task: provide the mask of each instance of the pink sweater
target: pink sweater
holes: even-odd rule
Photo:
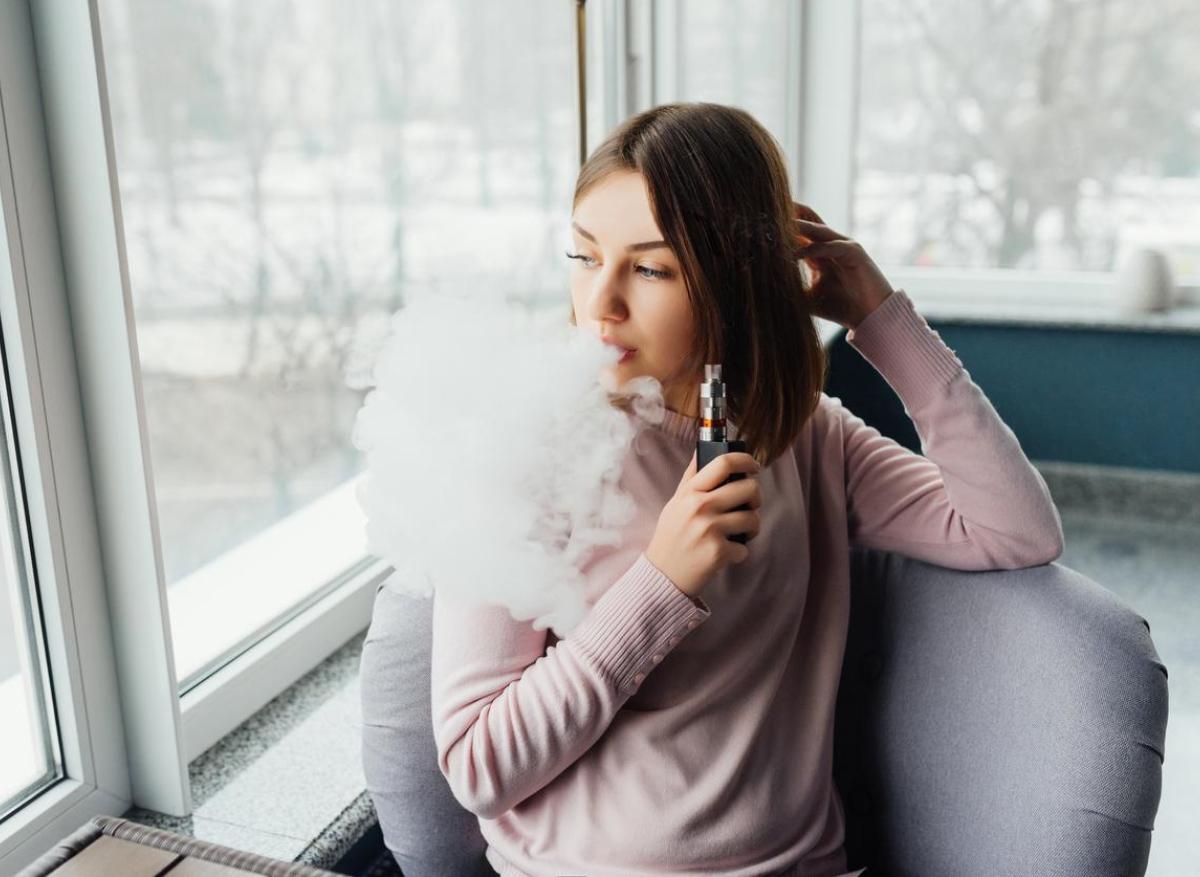
[[[639,506],[620,546],[595,553],[585,566],[591,610],[563,640],[512,617],[505,607],[459,604],[435,595],[431,671],[433,722],[440,767],[458,801],[479,817],[490,863],[502,877],[642,877],[661,874],[786,875],[821,877],[845,873],[843,808],[831,776],[835,703],[847,633],[850,547],[869,546],[964,570],[1010,569],[1047,563],[1061,555],[1061,521],[1045,483],[959,359],[898,289],[847,336],[896,391],[919,432],[925,456],[914,454],[868,425],[826,394],[790,450],[759,473],[762,527],[746,561],[718,572],[695,603],[645,558],[644,549],[696,446],[697,420],[670,411],[661,425],[640,420],[621,480]]]

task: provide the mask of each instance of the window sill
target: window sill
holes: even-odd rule
[[[1087,272],[1015,271],[895,268],[884,270],[892,285],[907,292],[919,312],[929,320],[993,324],[1030,325],[1057,328],[1084,328],[1129,331],[1155,331],[1181,333],[1200,333],[1200,288],[1194,285],[1181,285],[1171,309],[1160,312],[1131,310],[1121,304],[1112,275]]]
[[[1129,312],[1114,306],[1083,307],[1077,304],[1044,302],[1033,305],[1026,302],[980,302],[968,300],[954,301],[932,296],[913,296],[913,300],[919,312],[929,320],[963,323],[1021,325],[1050,328],[1095,329],[1118,331],[1139,331],[1200,334],[1200,305],[1181,305],[1164,312]]]
[[[917,310],[930,323],[938,322],[964,324],[1017,326],[1057,329],[1150,332],[1177,334],[1200,334],[1200,304],[1183,304],[1164,312],[1128,312],[1114,306],[1087,306],[1067,302],[987,301],[908,292]],[[846,330],[840,325],[818,318],[816,322],[822,344],[827,348]]]
[[[348,854],[378,824],[373,805],[368,795],[361,764],[359,683],[357,674],[365,631],[352,638],[327,659],[188,765],[194,807],[191,817],[175,817],[135,807],[123,815],[134,821],[284,860],[331,868]]]

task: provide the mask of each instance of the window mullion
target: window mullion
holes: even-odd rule
[[[799,175],[796,187],[801,201],[813,208],[829,226],[846,234],[850,234],[858,104],[860,0],[811,0],[800,5],[801,73],[800,101],[801,107]]]
[[[655,31],[654,0],[622,0],[625,5],[626,26],[627,108],[629,113],[639,113],[657,104],[654,79]]]
[[[651,106],[681,100],[681,68],[682,12],[680,0],[652,0],[652,34],[650,67],[652,74]]]
[[[627,5],[625,0],[601,0],[602,23],[600,36],[602,45],[601,69],[604,130],[600,134],[600,140],[630,114],[630,84],[627,64],[628,56],[628,38]]]

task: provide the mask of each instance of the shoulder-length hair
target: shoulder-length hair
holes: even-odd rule
[[[810,310],[807,283],[801,271],[793,227],[795,212],[783,152],[770,133],[746,111],[720,104],[693,102],[661,105],[624,120],[591,154],[577,177],[573,202],[576,206],[589,190],[615,171],[635,171],[644,176],[656,224],[679,260],[693,312],[696,343],[685,373],[695,374],[698,387],[705,363],[721,363],[726,384],[729,417],[750,453],[765,467],[788,449],[818,405],[825,379],[826,357]]]

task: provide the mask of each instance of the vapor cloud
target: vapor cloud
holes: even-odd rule
[[[567,310],[528,311],[517,305],[452,297],[429,297],[412,302],[396,314],[370,374],[370,391],[356,417],[352,440],[366,455],[366,471],[356,494],[366,516],[368,548],[397,569],[386,585],[411,596],[431,597],[436,589],[458,598],[506,606],[514,617],[564,637],[587,613],[580,562],[595,547],[614,544],[634,511],[633,501],[619,485],[621,466],[636,433],[636,418],[659,423],[664,413],[661,384],[652,377],[638,377],[618,386],[609,367],[620,353],[569,322]],[[610,402],[624,398],[635,418]]]

